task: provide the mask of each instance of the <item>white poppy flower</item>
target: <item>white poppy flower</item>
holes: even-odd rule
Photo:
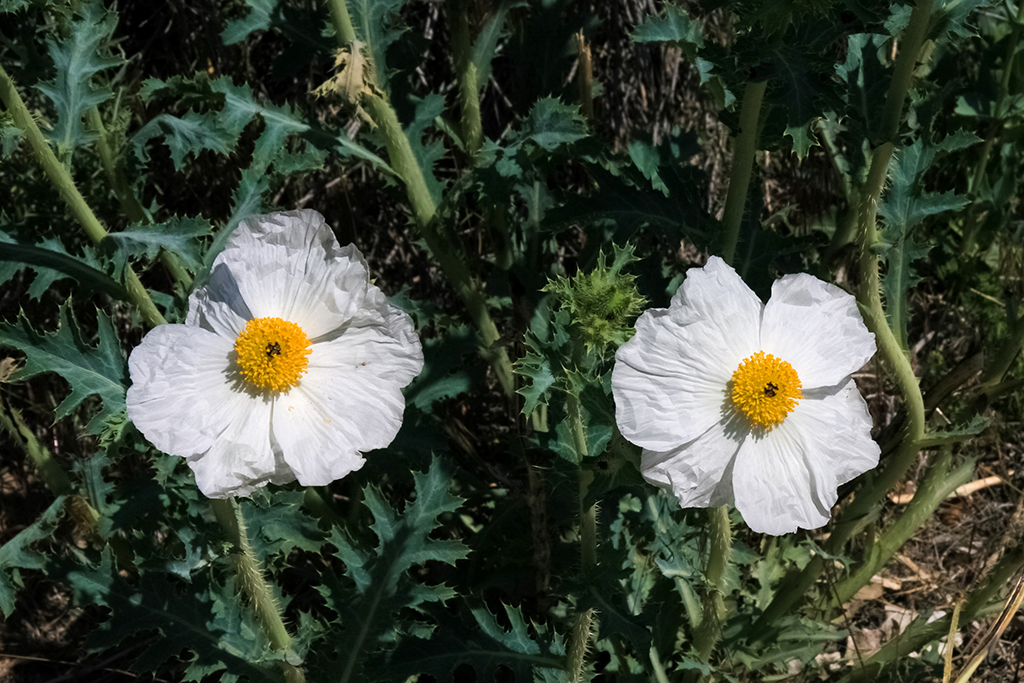
[[[366,263],[356,246],[341,247],[319,212],[304,210],[254,217],[240,224],[213,265],[208,283],[192,292],[186,323],[163,325],[151,331],[129,357],[132,384],[127,395],[128,416],[157,449],[186,458],[203,493],[212,498],[243,496],[268,483],[286,483],[297,479],[302,485],[325,485],[361,467],[363,452],[389,445],[400,428],[405,404],[401,391],[423,368],[423,352],[409,316],[389,304],[381,291],[370,283]]]
[[[777,535],[824,525],[837,498],[837,486],[878,465],[879,447],[870,437],[871,418],[851,376],[875,353],[874,337],[865,327],[852,295],[806,274],[787,275],[773,284],[771,300],[765,306],[722,259],[712,257],[704,269],[691,269],[668,309],[650,309],[637,320],[635,336],[618,350],[612,378],[617,424],[625,439],[643,448],[641,470],[648,482],[671,489],[683,507],[708,507],[734,503],[752,530]]]

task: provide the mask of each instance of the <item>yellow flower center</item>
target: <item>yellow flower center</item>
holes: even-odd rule
[[[237,337],[234,348],[237,354],[237,361],[241,374],[249,384],[259,389],[278,392],[288,390],[298,385],[300,377],[306,372],[311,345],[306,333],[296,324],[274,316],[250,320],[241,334]]]
[[[794,410],[798,400],[802,398],[801,383],[796,372],[789,363],[770,354],[759,351],[741,362],[731,378],[731,397],[734,404],[748,419],[753,426],[769,431],[783,422],[787,415]]]

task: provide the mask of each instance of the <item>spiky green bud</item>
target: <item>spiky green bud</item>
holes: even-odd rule
[[[613,244],[613,258],[610,266],[602,250],[599,254],[597,268],[587,273],[579,273],[571,277],[560,277],[549,282],[543,290],[553,293],[558,299],[560,308],[569,312],[573,322],[572,328],[584,345],[587,352],[604,356],[609,350],[613,352],[633,335],[634,330],[630,322],[641,312],[646,301],[637,291],[635,283],[636,276],[621,272],[626,265],[639,260],[634,254],[634,247],[629,244],[621,248]]]

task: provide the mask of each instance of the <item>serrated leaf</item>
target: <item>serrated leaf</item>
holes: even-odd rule
[[[215,125],[214,121],[210,116],[191,111],[181,118],[162,113],[142,127],[131,139],[135,154],[143,161],[150,160],[146,145],[154,137],[162,137],[167,143],[176,170],[182,170],[185,157],[189,155],[196,156],[203,150],[209,150],[221,154],[227,154],[233,150],[238,137]]]
[[[629,143],[628,149],[629,155],[634,164],[651,183],[653,189],[662,192],[665,196],[669,196],[669,190],[659,174],[660,156],[657,149],[650,144],[641,140],[634,140]]]
[[[12,13],[29,7],[29,0],[0,0],[0,13]]]
[[[19,324],[0,323],[0,345],[21,350],[27,355],[25,365],[11,375],[10,381],[18,381],[48,372],[56,372],[71,384],[72,392],[57,406],[55,418],[59,420],[69,414],[89,396],[96,395],[101,399],[101,408],[88,424],[90,433],[98,434],[104,422],[125,409],[125,396],[129,380],[127,363],[109,318],[101,311],[97,312],[98,341],[95,347],[88,344],[82,336],[68,301],[59,308],[59,326],[56,332],[42,335],[35,331],[23,313],[19,317]]]
[[[196,680],[211,673],[224,670],[233,675],[245,675],[253,681],[280,681],[275,660],[279,658],[269,648],[262,630],[256,625],[231,588],[219,588],[206,583],[202,575],[197,575],[185,594],[179,591],[174,583],[157,574],[145,572],[137,583],[130,583],[118,574],[109,550],[104,550],[100,564],[94,567],[56,566],[51,575],[68,583],[81,603],[107,606],[114,616],[92,634],[86,647],[95,653],[118,645],[142,631],[158,630],[162,636],[144,641],[132,668],[143,673],[154,672],[168,659],[179,658],[189,663],[186,680]],[[264,662],[265,667],[252,662]]]
[[[939,431],[926,433],[922,440],[922,447],[933,447],[945,444],[964,441],[974,437],[986,430],[991,425],[991,420],[987,417],[980,415],[975,415],[969,423],[958,425]]]
[[[541,642],[530,635],[527,625],[518,608],[503,605],[511,629],[506,631],[486,607],[479,606],[469,609],[474,622],[469,628],[439,610],[431,610],[440,624],[431,640],[406,638],[377,672],[383,679],[404,680],[418,674],[431,675],[440,682],[450,681],[455,669],[464,664],[470,664],[477,672],[477,681],[493,681],[499,667],[507,667],[514,675],[518,683],[530,682],[534,671],[547,669],[559,671],[565,667],[560,656],[565,650],[557,641]]]
[[[892,76],[884,66],[879,55],[889,39],[888,36],[877,34],[856,34],[849,37],[846,62],[836,66],[836,73],[847,84],[847,110],[851,113],[859,128],[871,139],[875,139],[880,135],[879,131],[883,110],[875,104],[884,100]]]
[[[661,14],[647,18],[633,30],[632,37],[635,42],[670,42],[681,48],[684,54],[691,58],[695,57],[697,53],[703,46],[702,26],[700,22],[692,21],[686,9],[668,2]]]
[[[958,210],[967,205],[967,198],[952,191],[941,193],[926,193],[921,188],[921,182],[926,171],[930,168],[937,153],[959,151],[981,141],[972,134],[959,131],[932,145],[928,145],[921,139],[900,151],[890,164],[889,171],[891,185],[884,195],[878,211],[884,222],[880,255],[888,266],[882,283],[886,304],[886,312],[891,328],[905,348],[909,315],[908,291],[919,281],[913,269],[913,263],[927,254],[929,247],[914,240],[911,233],[926,218],[950,210]]]
[[[245,0],[245,4],[249,7],[249,11],[244,17],[228,21],[220,36],[224,45],[232,45],[242,41],[253,31],[269,29],[273,16],[277,13],[280,0]]]
[[[290,491],[278,490],[271,493],[266,489],[259,489],[250,499],[238,501],[249,531],[249,540],[257,556],[266,564],[267,559],[279,555],[288,555],[292,550],[299,549],[318,553],[326,536],[319,528],[317,520],[305,514],[302,509],[305,492],[301,490]]]
[[[0,610],[4,619],[8,618],[15,608],[16,588],[21,582],[17,569],[42,569],[45,565],[45,557],[32,550],[31,545],[53,534],[61,517],[65,496],[59,496],[40,516],[37,520],[0,546]]]
[[[535,102],[519,138],[531,140],[548,152],[552,152],[560,146],[573,143],[586,137],[588,133],[585,119],[580,115],[578,105],[562,104],[556,97],[546,97]]]
[[[805,159],[811,147],[818,144],[816,139],[812,130],[812,124],[808,123],[803,125],[787,126],[783,134],[792,138],[793,151],[797,155],[798,159]]]
[[[448,493],[453,470],[446,461],[434,458],[427,473],[413,473],[416,496],[400,516],[373,486],[364,488],[364,501],[374,520],[372,527],[380,543],[374,551],[363,550],[336,532],[330,540],[338,549],[336,556],[346,564],[346,574],[356,585],[350,590],[337,581],[328,580],[322,592],[329,606],[342,615],[342,631],[328,634],[343,663],[346,681],[363,666],[366,656],[377,648],[379,641],[391,627],[394,613],[403,607],[417,607],[426,599],[440,600],[451,591],[437,591],[412,581],[407,572],[412,566],[431,561],[452,564],[468,555],[468,548],[458,540],[432,540],[429,535],[438,525],[438,516],[458,509],[463,500]]]
[[[434,163],[444,156],[445,151],[443,140],[439,139],[430,140],[424,143],[424,137],[429,127],[433,125],[436,118],[443,114],[445,106],[445,97],[437,93],[431,93],[416,103],[414,120],[405,130],[414,155],[423,173],[429,191],[435,203],[440,205],[443,195],[445,185],[436,178],[433,171]]]
[[[114,266],[114,277],[121,280],[129,259],[144,256],[151,260],[155,259],[161,249],[176,254],[187,269],[194,273],[202,267],[201,246],[197,238],[212,234],[212,225],[203,217],[176,217],[159,225],[131,226],[122,231],[108,234],[101,244]]]
[[[95,139],[96,133],[85,129],[83,119],[87,111],[111,97],[110,90],[93,88],[92,77],[99,72],[120,64],[121,60],[109,55],[108,41],[116,25],[116,15],[106,12],[100,0],[92,0],[79,8],[69,27],[69,37],[58,40],[51,38],[47,40],[48,50],[57,72],[55,78],[38,85],[39,90],[50,98],[57,112],[57,122],[48,135],[62,154],[68,154],[77,146]]]
[[[23,133],[20,128],[16,126],[7,118],[5,118],[6,114],[0,114],[0,158],[7,159],[11,157],[17,149],[21,141]]]

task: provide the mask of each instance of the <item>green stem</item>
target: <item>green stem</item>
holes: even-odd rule
[[[597,504],[593,505],[588,508],[585,503],[588,488],[593,478],[593,474],[582,467],[582,460],[589,455],[581,406],[578,398],[571,394],[567,394],[566,401],[567,418],[569,422],[569,428],[580,465],[578,469],[581,559],[582,568],[586,570],[596,565],[596,547],[597,543],[596,524]]]
[[[848,601],[859,589],[868,584],[873,576],[879,571],[931,516],[941,503],[960,486],[970,481],[974,471],[974,462],[965,463],[951,473],[952,451],[947,445],[935,457],[921,485],[916,492],[912,501],[899,519],[876,540],[868,556],[858,569],[835,588],[833,606],[837,607]]]
[[[283,652],[290,659],[294,657],[291,637],[284,624],[279,605],[264,575],[262,567],[247,538],[247,530],[241,509],[233,499],[211,499],[211,506],[227,540],[233,547],[236,578],[242,593],[251,601],[253,609],[273,649]],[[305,680],[302,669],[285,662],[285,678],[288,683],[299,683]]]
[[[0,65],[0,99],[16,125],[20,129],[33,150],[40,165],[60,194],[74,217],[79,221],[90,240],[97,244],[107,236],[107,232],[100,223],[75,185],[67,169],[59,162],[18,92],[13,81]],[[125,268],[125,286],[130,300],[138,309],[144,320],[152,327],[166,322],[133,270],[130,266]]]
[[[117,199],[130,222],[141,225],[145,225],[151,222],[148,215],[135,195],[134,191],[124,171],[124,167],[110,142],[109,135],[104,126],[98,108],[92,108],[86,114],[90,126],[97,132],[97,149],[108,180]],[[161,261],[174,278],[179,282],[185,291],[191,289],[193,279],[176,255],[161,248],[160,253]]]
[[[19,412],[0,402],[0,424],[8,433],[13,441],[20,447],[33,463],[41,478],[55,495],[71,495],[74,490],[68,475],[46,447],[41,444],[27,425]]]
[[[327,4],[331,18],[339,44],[342,48],[346,47],[356,40],[356,36],[347,7],[345,0],[327,0]]]
[[[901,120],[905,100],[910,88],[914,71],[927,33],[935,0],[919,0],[913,10],[908,25],[901,38],[898,56],[894,65],[893,75],[888,92],[881,122],[881,142],[895,142]]]
[[[883,114],[882,134],[884,142],[874,150],[865,183],[852,194],[857,203],[849,209],[856,217],[848,222],[857,229],[861,283],[857,295],[868,328],[875,334],[877,347],[894,374],[905,402],[906,424],[901,446],[865,490],[860,491],[852,503],[841,513],[825,546],[826,552],[835,553],[842,549],[848,539],[870,519],[876,507],[916,460],[925,425],[924,401],[918,382],[908,358],[887,322],[881,299],[879,259],[875,252],[878,236],[876,220],[879,201],[895,146],[893,141],[898,133],[903,107],[931,15],[934,0],[921,0],[914,9],[898,55]],[[824,567],[824,560],[817,554],[800,573],[789,575],[783,582],[772,601],[751,629],[756,638],[766,638],[770,632],[769,625],[792,608],[814,584]]]
[[[384,136],[392,168],[405,182],[408,196],[416,222],[428,247],[464,302],[472,319],[480,332],[482,345],[481,354],[492,366],[507,396],[515,395],[512,367],[505,348],[495,345],[500,336],[496,326],[492,319],[483,293],[473,278],[464,260],[439,233],[435,204],[426,185],[425,179],[394,110],[384,99],[377,95],[365,95],[364,105]]]
[[[733,263],[743,217],[758,140],[758,126],[763,98],[767,81],[750,81],[746,85],[740,111],[739,132],[733,145],[733,163],[727,197],[722,219],[723,233],[722,258],[729,264]]]
[[[462,135],[466,151],[470,158],[474,158],[482,143],[482,126],[479,93],[479,82],[477,69],[472,59],[472,41],[468,15],[469,11],[468,2],[464,1],[453,4],[452,26],[454,59],[456,65],[462,114]]]
[[[471,274],[463,258],[440,234],[436,206],[427,186],[425,178],[395,111],[383,95],[366,92],[361,103],[384,137],[391,167],[403,181],[414,218],[428,247],[464,302],[481,336],[481,356],[491,365],[504,392],[510,398],[516,396],[512,365],[505,348],[496,345],[500,335],[488,309],[485,296]],[[348,11],[344,0],[328,0],[328,5],[341,48],[345,48],[356,38]],[[374,65],[378,69],[384,65]]]
[[[704,602],[703,616],[694,638],[694,645],[700,662],[708,663],[721,633],[721,625],[725,617],[724,597],[725,593],[725,575],[732,553],[732,534],[728,505],[722,505],[710,512],[710,548],[707,567],[705,573],[707,592]],[[699,672],[691,670],[684,680],[689,681],[703,680]]]

